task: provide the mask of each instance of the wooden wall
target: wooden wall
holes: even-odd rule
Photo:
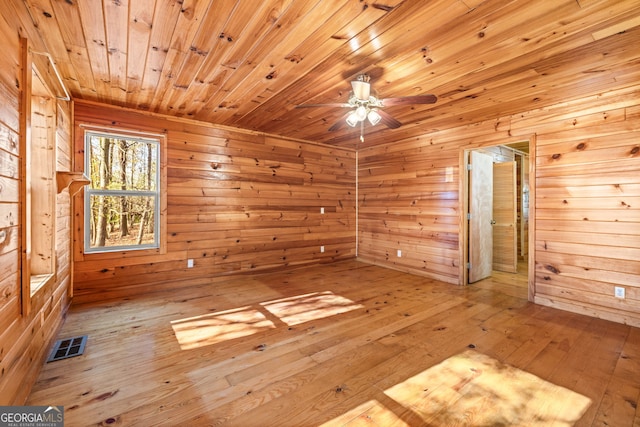
[[[401,140],[359,151],[359,258],[372,263],[423,275],[451,283],[460,283],[462,279],[460,264],[464,244],[461,240],[463,225],[460,178],[461,152],[466,148],[512,143],[535,136],[535,198],[529,202],[536,215],[529,219],[534,222],[535,253],[532,296],[537,303],[640,326],[640,85],[623,91],[604,94],[474,125],[426,133],[423,137]],[[625,287],[625,300],[614,297],[614,286]]]
[[[20,209],[20,151],[21,135],[20,126],[21,92],[26,87],[21,71],[20,36],[26,37],[35,49],[39,49],[38,40],[21,25],[10,8],[0,8],[0,44],[2,51],[0,58],[0,405],[23,404],[27,397],[62,323],[64,314],[70,302],[69,295],[71,290],[70,267],[70,198],[66,190],[56,196],[56,254],[57,276],[54,282],[36,292],[30,302],[28,314],[22,314],[21,279],[21,252],[24,244],[20,239],[21,220]],[[56,170],[71,170],[71,106],[69,102],[57,102],[56,132],[57,136]]]
[[[263,271],[286,267],[330,262],[355,256],[355,151],[303,142],[185,120],[135,112],[88,103],[77,103],[75,108],[76,140],[76,165],[82,165],[82,126],[89,124],[166,134],[167,171],[166,251],[148,255],[132,251],[125,254],[82,254],[82,224],[75,222],[74,302],[127,296],[174,286],[181,282],[189,285],[215,282],[226,275]],[[76,216],[82,218],[81,205],[78,201]],[[187,268],[187,259],[194,259],[194,268]]]
[[[418,139],[398,142],[359,151],[359,202],[358,257],[364,261],[424,275],[450,283],[458,283],[459,266],[458,237],[459,232],[458,183],[459,142],[439,143],[425,139]],[[398,258],[398,249],[403,253]]]

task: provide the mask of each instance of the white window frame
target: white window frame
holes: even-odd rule
[[[84,253],[89,254],[144,250],[161,248],[161,233],[165,230],[161,230],[161,190],[162,186],[161,179],[161,173],[162,163],[161,159],[162,141],[160,137],[152,135],[143,135],[116,130],[93,130],[85,129],[84,137],[85,161],[84,169],[86,175],[90,177],[91,152],[89,148],[91,136],[114,138],[153,144],[155,148],[156,167],[155,174],[155,191],[111,190],[93,189],[90,184],[85,188],[84,207]],[[90,219],[91,215],[90,203],[92,195],[101,196],[137,196],[152,197],[154,202],[154,242],[145,244],[98,247],[91,247]]]

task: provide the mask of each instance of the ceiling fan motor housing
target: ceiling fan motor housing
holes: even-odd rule
[[[365,75],[359,75],[356,80],[352,81],[351,82],[353,93],[356,98],[361,101],[368,101],[370,94],[370,89],[369,76]]]

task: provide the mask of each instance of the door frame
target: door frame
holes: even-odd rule
[[[467,171],[467,166],[469,161],[470,151],[482,148],[507,145],[518,142],[529,141],[529,212],[528,235],[528,300],[533,302],[535,295],[535,191],[535,161],[536,135],[534,134],[528,137],[522,138],[511,137],[499,142],[493,141],[486,143],[474,143],[460,149],[459,164],[460,177],[459,184],[459,228],[460,232],[459,245],[459,285],[468,285],[469,276],[467,266],[469,259],[468,243],[469,235],[469,227],[467,217],[469,206],[469,179]]]

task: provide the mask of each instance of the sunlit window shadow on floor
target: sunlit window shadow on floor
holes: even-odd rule
[[[591,403],[590,399],[568,389],[555,385],[529,373],[502,363],[485,355],[470,350],[450,358],[384,391],[384,398],[390,398],[394,404],[392,409],[376,400],[369,401],[328,422],[325,426],[393,425],[398,426],[412,425],[417,418],[423,425],[508,426],[572,426],[580,419]]]
[[[209,313],[199,316],[171,321],[174,332],[182,350],[192,349],[246,336],[277,327],[274,322],[280,321],[287,325],[291,326],[340,314],[364,307],[348,299],[328,291],[308,294],[266,302],[253,306],[249,306],[216,313]],[[275,315],[274,321],[268,320]]]
[[[254,334],[258,332],[277,327],[259,311],[250,307],[244,307],[225,311],[177,320],[171,322],[174,332],[182,350],[192,349]]]
[[[290,326],[296,325],[310,321],[328,317],[364,307],[346,298],[336,295],[329,291],[324,292],[313,293],[261,303],[266,309],[285,323]]]

